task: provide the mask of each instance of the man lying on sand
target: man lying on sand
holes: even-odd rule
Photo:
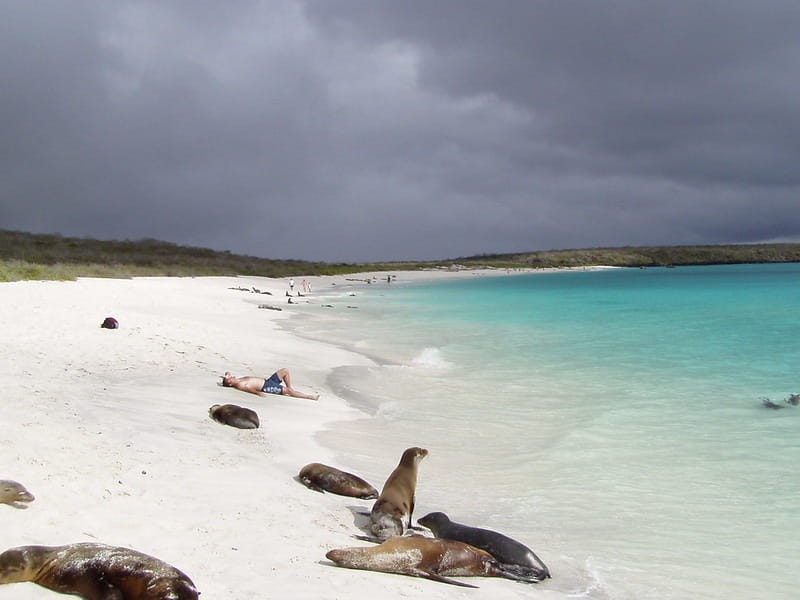
[[[241,391],[252,393],[262,397],[266,397],[268,393],[288,395],[294,397],[312,400],[319,400],[319,394],[307,394],[296,390],[291,386],[290,379],[290,374],[287,368],[281,368],[266,379],[261,377],[252,376],[236,377],[231,372],[226,372],[222,377],[222,385],[226,387],[232,387]]]

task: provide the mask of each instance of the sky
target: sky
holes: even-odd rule
[[[0,229],[122,240],[156,239],[262,257],[337,262],[446,259],[483,254],[591,247],[800,241],[800,3],[795,0],[224,0],[3,0],[0,33]]]

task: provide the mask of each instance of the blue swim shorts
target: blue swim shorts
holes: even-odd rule
[[[262,392],[268,393],[279,394],[283,394],[283,387],[280,379],[277,373],[273,373],[265,382],[262,388]]]

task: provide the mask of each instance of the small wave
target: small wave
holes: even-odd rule
[[[449,367],[450,363],[443,359],[441,355],[441,351],[437,348],[433,347],[427,347],[414,358],[411,360],[411,365],[419,367],[440,369]]]
[[[378,408],[376,414],[377,415],[387,420],[394,420],[400,417],[404,409],[400,403],[393,401],[389,401],[381,404]]]

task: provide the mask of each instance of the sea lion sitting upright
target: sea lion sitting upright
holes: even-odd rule
[[[229,404],[220,405],[216,404],[209,408],[209,416],[220,423],[243,429],[253,429],[258,428],[260,424],[258,415],[255,411],[237,405]]]
[[[430,538],[417,535],[393,537],[376,546],[333,549],[326,554],[326,558],[343,567],[409,575],[466,587],[477,587],[450,579],[446,576],[476,576],[501,577],[531,583],[536,581],[506,570],[488,552],[458,541]]]
[[[301,482],[311,489],[320,492],[327,491],[339,495],[365,499],[378,499],[378,492],[374,487],[356,475],[319,463],[310,463],[301,469],[298,477]]]
[[[19,503],[25,503],[33,501],[35,498],[23,485],[15,481],[9,480],[0,480],[0,504],[8,504],[15,506]]]
[[[370,531],[380,540],[385,540],[390,537],[403,534],[406,528],[411,528],[411,519],[415,503],[415,495],[418,465],[420,461],[428,455],[428,450],[417,447],[412,447],[405,450],[398,465],[390,475],[386,481],[378,499],[372,507],[370,517]]]
[[[0,554],[0,584],[30,582],[60,593],[76,595],[86,600],[197,600],[199,595],[192,581],[182,572],[161,560],[130,549],[93,543],[78,543],[64,546],[24,546],[10,549]]]
[[[546,566],[531,549],[519,542],[503,534],[491,530],[468,526],[451,521],[446,514],[439,512],[433,512],[418,519],[418,523],[430,529],[437,538],[441,538],[460,541],[489,552],[505,569],[538,581],[551,577],[549,570]]]

